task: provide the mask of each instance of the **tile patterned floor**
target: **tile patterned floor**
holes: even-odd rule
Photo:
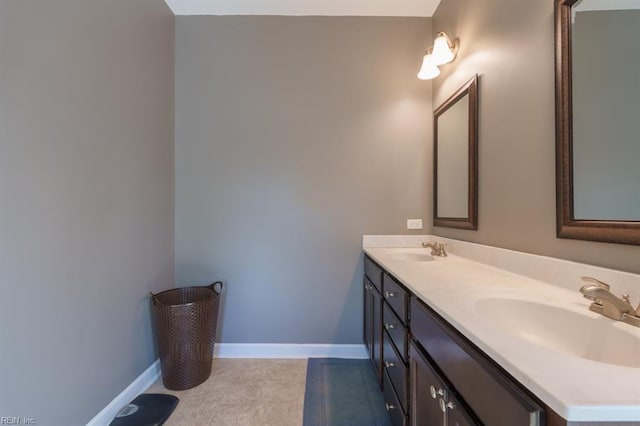
[[[307,359],[228,359],[216,358],[213,362],[211,376],[206,382],[192,389],[181,391],[171,391],[164,388],[161,379],[148,389],[146,393],[165,393],[177,396],[181,400],[165,426],[298,426],[302,425],[307,363]]]

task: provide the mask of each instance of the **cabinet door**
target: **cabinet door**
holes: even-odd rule
[[[365,276],[363,293],[364,297],[363,304],[363,310],[364,314],[363,323],[363,340],[375,369],[379,384],[382,384],[382,324],[382,298],[370,280]]]
[[[371,287],[371,297],[372,303],[371,307],[372,327],[372,358],[378,379],[379,383],[382,383],[383,362],[382,351],[382,347],[383,343],[382,338],[382,297],[375,287]]]
[[[430,308],[415,298],[411,299],[411,330],[413,338],[421,345],[438,369],[461,397],[466,405],[483,424],[494,426],[507,426],[522,425],[533,426],[544,425],[543,416],[544,410],[527,392],[523,390],[508,376],[503,372],[483,353]]]
[[[450,392],[448,396],[448,402],[446,406],[447,414],[447,426],[476,426],[482,424],[474,420],[473,416],[465,409],[462,403],[460,403],[455,394]]]
[[[427,359],[415,345],[412,341],[410,344],[410,407],[411,411],[410,420],[412,426],[440,426],[445,425],[445,419],[446,413],[442,411],[440,400],[446,401],[446,387],[444,382],[433,369]]]
[[[373,359],[372,340],[373,336],[372,307],[371,284],[365,276],[364,280],[363,295],[363,342],[369,354],[370,359],[374,360]]]

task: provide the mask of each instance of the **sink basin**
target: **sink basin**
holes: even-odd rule
[[[630,330],[636,329],[624,330],[627,324],[619,324],[608,318],[595,316],[585,309],[585,314],[559,307],[525,300],[503,298],[491,298],[478,301],[474,304],[474,312],[502,331],[548,349],[589,360],[626,367],[640,368],[640,337]]]
[[[417,251],[421,249],[415,249],[415,251],[401,251],[390,254],[389,256],[395,260],[413,262],[422,262],[433,261],[435,258],[426,252],[422,253]]]

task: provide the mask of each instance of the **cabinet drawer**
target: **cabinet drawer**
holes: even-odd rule
[[[383,273],[381,268],[376,264],[367,256],[365,254],[364,263],[364,272],[371,282],[377,289],[380,292],[382,292],[382,275]]]
[[[402,323],[395,313],[392,310],[387,303],[383,303],[383,329],[386,330],[390,338],[404,363],[407,361],[408,341],[408,335],[407,328]]]
[[[383,390],[386,407],[388,413],[393,426],[407,426],[407,419],[405,413],[400,405],[394,390],[392,386],[388,375],[383,373],[384,381]]]
[[[408,295],[405,289],[393,278],[385,272],[383,280],[383,296],[385,300],[391,306],[404,325],[408,324],[408,320],[407,316],[408,312],[407,305],[408,307]]]
[[[411,302],[411,322],[413,338],[423,347],[464,401],[484,424],[495,426],[531,426],[540,425],[543,411],[540,406],[511,379],[480,351],[429,308],[414,298]]]
[[[388,375],[393,386],[396,392],[397,397],[404,411],[407,412],[408,374],[408,369],[392,343],[390,338],[387,332],[383,332],[383,351],[384,369]]]

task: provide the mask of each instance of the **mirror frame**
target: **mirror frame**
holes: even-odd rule
[[[573,193],[573,118],[572,95],[572,36],[571,29],[572,7],[579,0],[555,0],[554,6],[555,26],[555,93],[556,149],[556,225],[558,238],[574,239],[636,245],[640,243],[640,221],[586,220],[575,220]]]
[[[436,109],[434,110],[433,139],[434,143],[433,206],[434,226],[474,230],[478,230],[478,105],[478,75],[476,74]],[[438,217],[438,160],[438,118],[467,94],[469,98],[468,123],[468,167],[469,171],[468,178],[468,216],[464,218]]]

